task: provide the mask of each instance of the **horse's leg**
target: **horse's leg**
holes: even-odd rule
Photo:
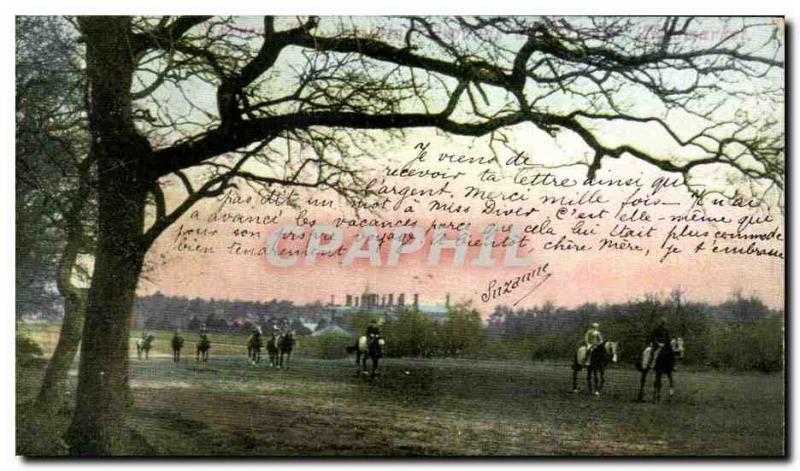
[[[641,373],[640,386],[639,392],[638,395],[638,401],[643,401],[644,390],[646,385],[646,380],[649,369],[642,369]]]
[[[604,372],[604,367],[602,367],[599,369],[600,377],[600,384],[599,388],[601,391],[604,386],[605,381]]]
[[[653,402],[655,403],[659,401],[660,399],[661,380],[662,372],[658,371],[655,371],[654,389],[653,396]]]
[[[286,369],[289,369],[289,365],[291,357],[291,350],[289,350],[288,352],[287,350],[286,365]]]
[[[573,387],[573,393],[577,393],[578,391],[578,387],[577,383],[578,379],[578,374],[580,369],[579,365],[575,364],[574,363],[572,368],[573,370],[573,379],[572,383]]]
[[[588,392],[589,394],[593,394],[592,373],[593,367],[591,366],[586,367],[587,373],[587,382]]]
[[[372,359],[372,371],[371,376],[374,378],[376,375],[379,359],[377,356],[373,356]]]
[[[669,391],[668,400],[671,400],[673,395],[674,395],[674,389],[673,376],[671,371],[670,371],[666,373],[667,375],[668,380],[669,384]]]

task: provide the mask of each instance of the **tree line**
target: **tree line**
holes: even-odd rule
[[[469,303],[457,304],[449,310],[443,323],[438,323],[423,313],[409,309],[383,323],[381,329],[387,340],[385,355],[391,357],[465,357],[526,360],[571,361],[590,324],[598,321],[605,339],[621,343],[621,364],[632,365],[637,361],[648,341],[650,332],[662,317],[667,319],[671,335],[685,338],[685,363],[694,367],[742,370],[781,371],[784,365],[784,312],[771,309],[759,298],[735,293],[727,300],[718,304],[686,300],[682,292],[677,289],[667,297],[649,295],[637,300],[613,304],[585,304],[576,308],[558,307],[551,303],[516,310],[506,306],[497,306],[484,324],[478,311]],[[344,357],[344,351],[339,347],[352,340],[337,338],[315,338],[305,343],[303,355],[331,358]],[[381,314],[359,313],[349,317],[346,322],[352,330],[363,333],[372,319],[384,319]]]

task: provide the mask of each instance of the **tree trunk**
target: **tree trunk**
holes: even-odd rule
[[[84,17],[79,19],[82,35],[86,42],[87,73],[90,83],[89,118],[92,135],[91,151],[97,165],[98,230],[94,272],[89,290],[80,359],[76,408],[65,438],[72,454],[80,455],[110,455],[118,448],[118,438],[123,429],[125,408],[130,399],[128,384],[130,320],[138,281],[146,248],[142,238],[147,192],[152,183],[144,169],[151,150],[147,141],[137,133],[133,123],[130,91],[136,58],[129,48],[132,43],[130,17]]]
[[[45,414],[56,412],[67,405],[67,379],[69,368],[73,363],[80,343],[87,302],[87,290],[75,286],[72,279],[78,256],[84,243],[85,233],[82,218],[90,193],[90,160],[88,157],[79,165],[80,179],[77,190],[63,215],[66,223],[66,243],[60,258],[56,280],[59,292],[64,299],[64,316],[57,345],[48,364],[35,405],[36,409]]]
[[[43,381],[37,397],[35,406],[38,411],[47,414],[57,412],[63,407],[67,405],[67,378],[69,369],[73,362],[81,340],[81,332],[84,323],[86,304],[86,294],[85,290],[76,289],[64,295],[64,316],[57,345],[46,369]]]

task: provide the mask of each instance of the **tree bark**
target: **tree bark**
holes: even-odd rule
[[[110,455],[118,448],[118,438],[124,426],[125,409],[130,399],[128,385],[130,318],[146,247],[142,238],[147,192],[153,183],[143,165],[152,151],[147,140],[138,134],[133,124],[131,102],[131,87],[136,57],[131,48],[131,20],[126,17],[84,17],[79,19],[82,35],[86,41],[87,73],[90,82],[89,119],[92,136],[91,152],[97,164],[98,230],[94,272],[89,290],[80,359],[76,408],[65,438],[73,455]]]
[[[85,241],[85,233],[82,218],[90,193],[90,160],[88,157],[78,165],[80,176],[78,188],[63,215],[66,225],[66,242],[60,258],[56,280],[59,292],[64,299],[64,316],[57,345],[49,362],[35,404],[36,409],[45,414],[56,412],[67,405],[67,380],[69,368],[73,363],[80,343],[87,302],[87,290],[75,286],[73,282],[73,270],[77,264],[78,256]]]
[[[64,316],[57,345],[45,371],[44,377],[37,397],[35,406],[38,411],[47,414],[57,412],[63,407],[67,405],[67,379],[69,369],[73,362],[81,340],[81,332],[84,323],[86,304],[86,290],[75,289],[64,295]]]

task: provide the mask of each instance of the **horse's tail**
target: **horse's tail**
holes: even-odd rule
[[[355,353],[358,349],[358,347],[354,345],[349,345],[351,346],[347,346],[346,349],[347,353],[350,354]]]
[[[640,359],[636,361],[634,365],[635,369],[640,372],[644,371],[644,370],[641,359]]]

